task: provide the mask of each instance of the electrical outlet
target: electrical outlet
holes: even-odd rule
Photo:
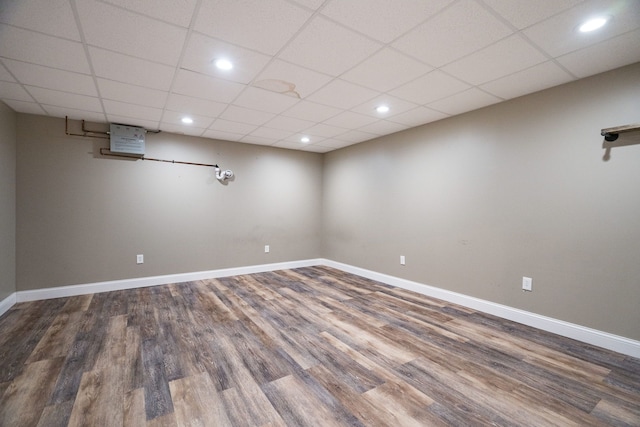
[[[532,278],[528,277],[523,277],[522,282],[522,287],[523,291],[532,291]]]
[[[143,264],[144,262],[144,255],[142,254],[138,254],[136,258],[137,262],[137,264]]]
[[[406,262],[405,257],[406,256],[402,255],[400,257],[400,264],[402,265],[406,265]]]
[[[270,248],[269,245],[265,245],[264,250],[265,253],[269,253],[270,252]]]

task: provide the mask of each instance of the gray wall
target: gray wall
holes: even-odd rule
[[[427,284],[635,339],[640,337],[640,133],[618,139],[620,144],[632,144],[611,149],[609,161],[605,161],[601,128],[640,122],[640,63],[610,72],[425,126],[330,153],[325,156],[323,206],[323,256],[329,259]],[[533,293],[521,291],[522,276],[533,277]],[[406,267],[399,264],[400,255],[406,255]]]
[[[16,139],[15,114],[5,103],[0,102],[0,302],[16,291]]]
[[[75,284],[235,267],[320,257],[320,230],[322,170],[322,156],[318,154],[169,134],[147,134],[146,156],[174,160],[219,164],[224,169],[233,169],[237,179],[225,186],[216,180],[212,168],[164,163],[101,158],[98,154],[100,147],[108,147],[108,140],[66,136],[64,119],[19,114],[17,120],[17,192],[17,287],[19,291]],[[145,264],[136,265],[136,254],[144,254]],[[265,244],[270,245],[270,253],[264,254]]]

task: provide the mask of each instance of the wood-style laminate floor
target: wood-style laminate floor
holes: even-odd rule
[[[640,425],[640,360],[594,347],[431,298],[324,267],[313,267],[17,304],[0,319],[0,426],[188,426],[388,426],[471,425],[536,426]]]

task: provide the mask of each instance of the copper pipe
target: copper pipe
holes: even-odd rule
[[[73,133],[69,132],[68,127],[68,116],[65,116],[65,131],[66,135],[75,136],[87,137],[105,139],[110,139],[110,137],[108,136],[101,136],[91,135],[91,133],[95,134],[99,134],[99,133],[108,135],[108,133],[106,132],[101,132],[86,130],[84,127],[84,120],[82,120],[82,129],[84,133],[83,134]]]

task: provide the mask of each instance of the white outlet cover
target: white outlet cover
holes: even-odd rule
[[[143,264],[144,262],[144,255],[142,254],[138,254],[136,260],[137,260],[137,264]]]
[[[269,245],[265,245],[264,249],[265,253],[269,253],[270,252],[270,248]]]
[[[532,278],[528,277],[523,277],[522,282],[522,289],[526,291],[532,291]]]

